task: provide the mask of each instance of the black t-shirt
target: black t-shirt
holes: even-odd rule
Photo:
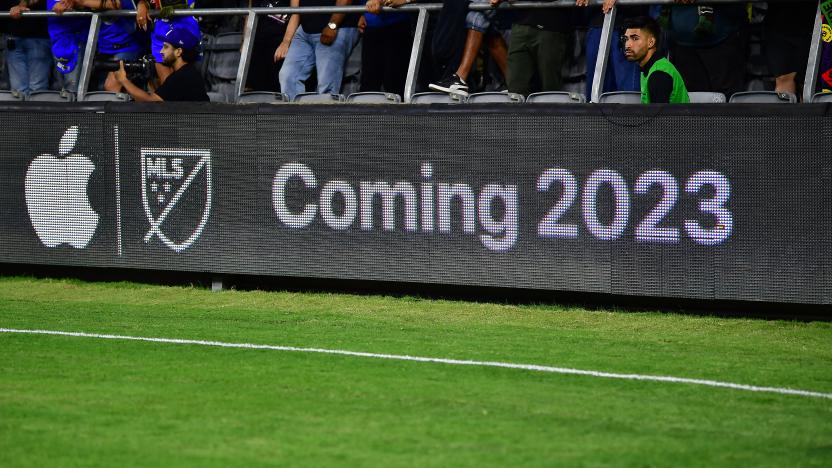
[[[161,97],[164,101],[209,101],[209,98],[205,90],[203,78],[197,68],[190,64],[186,64],[178,70],[172,73],[156,91],[156,94]]]
[[[276,48],[275,41],[278,45],[282,41],[290,15],[284,14],[273,14],[260,16],[255,36],[255,42],[267,42],[271,44]],[[252,0],[251,6],[258,8],[273,8],[286,7],[290,6],[288,0]]]
[[[332,14],[328,13],[326,14],[307,14],[301,15],[301,25],[307,34],[317,34],[322,32],[329,22]],[[300,7],[321,6],[335,6],[335,0],[300,0]],[[351,14],[346,16],[339,27],[357,27],[358,21],[361,15],[359,14]],[[353,5],[361,5],[361,1],[353,1]]]

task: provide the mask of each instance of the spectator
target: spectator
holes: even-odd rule
[[[247,90],[280,92],[279,73],[282,62],[277,57],[277,49],[285,34],[289,18],[288,14],[271,14],[260,16],[254,39],[246,85]],[[288,6],[288,0],[249,0],[249,7],[272,8]]]
[[[745,28],[747,17],[745,5],[737,4],[726,4],[717,6],[680,6],[664,7],[665,16],[669,25],[670,52],[676,66],[684,78],[689,91],[700,91],[719,92],[729,96],[746,88],[745,77],[747,58]]]
[[[173,71],[163,64],[163,57],[161,53],[165,36],[169,30],[175,27],[179,29],[186,29],[193,35],[200,37],[199,25],[195,18],[190,16],[173,16],[169,14],[176,9],[187,8],[194,8],[194,0],[177,1],[173,3],[163,0],[151,0],[155,8],[162,11],[162,15],[151,21],[149,14],[149,5],[147,0],[137,0],[136,5],[136,22],[140,29],[147,32],[149,23],[153,22],[151,37],[151,49],[155,62],[155,71],[161,85]]]
[[[545,91],[559,91],[562,87],[562,67],[569,41],[568,35],[573,30],[570,12],[563,9],[536,10],[528,9],[520,12],[516,17],[511,30],[511,39],[508,52],[508,66],[507,83],[509,91],[526,95],[538,90]],[[538,89],[533,88],[533,81],[537,75],[540,85]],[[491,0],[492,6],[497,6],[503,0]]]
[[[667,58],[658,53],[661,31],[657,21],[645,15],[627,20],[624,24],[625,30],[623,43],[625,48],[624,53],[627,60],[638,64],[640,68],[641,96],[642,103],[689,103],[689,98],[685,83],[678,71]]]
[[[364,14],[359,24],[359,29],[363,34],[361,81],[360,88],[361,92],[374,91],[383,91],[403,95],[413,38],[410,26],[410,15],[406,13],[381,13],[382,0],[369,0],[366,5],[368,13]]]
[[[817,1],[795,1],[788,4],[774,3],[769,4],[763,25],[764,44],[769,70],[775,77],[775,91],[780,92],[787,92],[799,95],[798,90],[798,83],[805,74],[808,58],[817,7]]]
[[[608,66],[606,72],[602,92],[627,91],[640,91],[640,70],[636,63],[626,60],[621,44],[614,42],[610,45]],[[586,97],[591,96],[599,51],[603,25],[605,15],[609,13],[616,4],[616,0],[605,0],[600,10],[591,14],[586,39]],[[624,18],[647,15],[647,8],[642,6],[622,7],[617,15],[614,27],[618,32],[621,28]],[[589,4],[588,0],[576,0],[576,5],[585,7]]]
[[[507,76],[507,69],[508,53],[506,44],[500,32],[494,27],[495,9],[484,11],[468,11],[466,19],[467,34],[461,60],[455,73],[445,79],[429,84],[430,89],[444,92],[463,97],[468,96],[469,88],[466,81],[484,40],[488,41],[488,48],[492,58],[495,62],[504,76]],[[490,3],[490,0],[472,0],[472,4],[479,4]]]
[[[63,78],[63,89],[72,92],[77,92],[80,73],[80,58],[82,57],[88,34],[90,22],[90,18],[76,17],[61,18],[57,17],[49,17],[47,21],[53,56],[56,67]],[[65,0],[47,0],[47,9],[55,12],[59,15],[71,9],[72,4]]]
[[[335,94],[340,93],[345,61],[358,39],[357,23],[360,15],[336,13],[331,15],[313,14],[298,15],[294,13],[290,18],[283,41],[274,55],[278,60],[285,59],[279,74],[281,90],[291,99],[305,91],[305,80],[309,78],[313,69],[317,72],[317,92]],[[302,0],[303,6],[333,6],[333,0]],[[335,6],[346,6],[351,4],[353,0],[335,0]],[[291,7],[301,6],[301,0],[291,0]]]
[[[161,86],[156,89],[154,93],[149,93],[140,88],[129,80],[125,71],[123,61],[120,61],[120,69],[115,72],[115,80],[138,102],[184,101],[209,101],[205,88],[203,78],[198,69],[192,64],[199,56],[198,47],[200,38],[194,35],[187,29],[171,28],[164,37],[161,51],[164,64],[172,69],[172,72]]]
[[[33,91],[39,91],[48,89],[51,68],[53,63],[50,48],[50,43],[46,19],[28,18],[20,21],[21,13],[28,11],[32,8],[41,11],[45,11],[45,2],[21,0],[12,6],[10,1],[4,0],[3,9],[8,9],[13,20],[8,23],[8,33],[6,37],[6,59],[11,89],[27,96]]]

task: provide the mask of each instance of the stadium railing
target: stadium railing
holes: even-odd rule
[[[182,9],[174,11],[174,16],[246,16],[241,55],[236,76],[234,98],[239,97],[244,91],[257,23],[260,15],[276,14],[359,13],[366,11],[364,6],[320,7]],[[404,101],[409,104],[416,90],[416,81],[421,63],[428,25],[428,15],[443,8],[441,3],[421,3],[407,5],[394,10],[385,6],[384,11],[400,11],[418,14],[405,88]],[[633,5],[675,5],[675,0],[617,0],[616,6],[605,16],[590,98],[592,102],[598,102],[602,93],[602,86],[606,75],[610,49],[615,33],[614,27],[618,7]],[[88,90],[101,22],[103,18],[118,16],[134,16],[136,12],[124,10],[99,12],[67,12],[62,16],[91,16],[91,24],[84,54],[77,96],[81,102]],[[821,53],[822,1],[818,1],[818,6],[803,87],[803,102],[812,102],[818,76],[818,65]],[[505,2],[500,5],[499,9],[523,9],[578,8],[573,0],[534,2],[519,1],[510,3]],[[750,3],[761,3],[766,0],[708,0],[707,4]],[[25,12],[22,17],[55,16],[54,12]],[[470,4],[469,10],[491,10],[490,4]],[[589,0],[590,7],[603,5],[603,0]],[[9,12],[0,12],[0,18],[9,17]],[[150,16],[157,16],[159,12],[154,10]],[[791,0],[772,0],[778,2]]]

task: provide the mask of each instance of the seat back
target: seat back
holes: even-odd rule
[[[832,93],[818,93],[813,96],[812,101],[814,103],[825,103],[832,102]]]
[[[239,104],[247,104],[266,103],[270,104],[279,103],[284,103],[289,102],[288,96],[284,93],[264,91],[254,91],[252,92],[247,92],[243,93],[238,97],[236,102]]]
[[[322,94],[311,92],[301,93],[295,96],[293,102],[305,104],[339,104],[344,102],[345,100],[344,96],[339,94]]]
[[[730,99],[729,103],[761,103],[759,104],[769,103],[788,104],[797,102],[797,97],[791,93],[780,93],[772,91],[750,91],[746,92],[741,92],[733,94]]]
[[[26,100],[28,101],[49,102],[71,102],[76,100],[75,94],[68,91],[59,91],[45,90],[43,91],[35,91],[30,93]]]
[[[0,93],[0,101],[13,102],[22,101],[24,98],[22,94],[16,91],[2,90]]]
[[[347,103],[370,104],[392,104],[401,103],[402,101],[401,97],[397,94],[381,92],[361,92],[350,94],[347,98]]]
[[[464,101],[458,97],[447,93],[437,92],[423,92],[419,93],[415,93],[412,97],[410,103],[413,104],[459,104]]]
[[[727,101],[725,94],[717,92],[689,92],[689,98],[691,103],[726,103]]]
[[[603,103],[608,104],[608,103],[619,104],[641,104],[641,93],[636,91],[619,91],[615,92],[602,93],[599,99],[599,103]]]
[[[132,99],[129,94],[104,91],[96,91],[92,92],[89,92],[84,95],[83,102],[122,102],[131,101]]]
[[[523,103],[525,100],[523,96],[515,93],[501,92],[482,92],[480,93],[476,93],[469,95],[465,102],[469,104],[500,103]]]
[[[577,103],[586,103],[586,97],[580,93],[573,93],[561,91],[550,91],[548,92],[541,92],[530,94],[526,99],[526,103],[554,103],[558,104]]]

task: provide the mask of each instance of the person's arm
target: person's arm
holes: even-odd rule
[[[321,44],[326,45],[330,45],[336,40],[338,28],[332,29],[327,26],[325,26],[321,34],[320,39]],[[330,18],[329,23],[333,23],[339,27],[347,15],[343,13],[334,13]],[[352,0],[336,0],[335,6],[348,6],[352,4]]]
[[[121,85],[134,100],[138,102],[161,102],[165,101],[156,93],[149,93],[133,84],[127,77],[123,61],[119,61],[119,70],[115,71],[114,73],[117,80]]]
[[[283,39],[275,51],[274,56],[274,62],[285,59],[293,38],[300,23],[300,15],[296,14],[292,14],[287,24]],[[298,7],[300,3],[299,0],[290,0],[290,7]]]
[[[149,11],[149,6],[146,0],[139,0],[136,4],[136,22],[139,28],[147,32],[148,24],[150,22]]]
[[[12,7],[9,11],[11,18],[16,20],[21,18],[23,12],[30,11],[30,6],[35,4],[37,2],[35,1],[28,2],[27,0],[21,0],[19,4]]]
[[[93,10],[114,10],[121,9],[121,0],[72,0],[72,8],[78,7],[87,8]]]
[[[673,88],[673,79],[669,74],[659,71],[655,71],[650,76],[648,83],[648,87],[651,103],[669,103]]]

